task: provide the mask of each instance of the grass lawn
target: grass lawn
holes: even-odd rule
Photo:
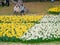
[[[0,45],[60,45],[60,42],[55,42],[43,43],[37,43],[33,44],[29,43],[27,44],[21,43],[17,43],[5,42],[0,42]]]
[[[24,3],[25,7],[29,9],[29,14],[42,14],[40,15],[44,14],[48,14],[47,11],[50,7],[59,6],[60,5],[60,1],[58,1],[53,3],[49,2],[26,2]],[[8,7],[4,6],[6,7],[0,7],[0,15],[12,15],[13,13],[14,4],[10,3],[12,4]]]

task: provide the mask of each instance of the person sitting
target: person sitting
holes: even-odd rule
[[[16,4],[14,8],[14,14],[16,14],[20,12],[20,10],[19,5]]]
[[[24,12],[25,8],[22,3],[21,5],[20,3],[20,14],[23,15],[24,15],[24,14],[25,10]]]

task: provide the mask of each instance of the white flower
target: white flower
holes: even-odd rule
[[[51,39],[54,35],[54,38],[60,38],[60,21],[59,23],[60,19],[60,15],[54,15],[56,16],[52,15],[46,15],[43,17],[44,18],[39,21],[41,23],[37,24],[36,24],[30,29],[28,31],[25,36],[24,34],[21,39],[23,39],[23,38],[27,40],[35,39],[42,38],[42,40],[47,39]]]

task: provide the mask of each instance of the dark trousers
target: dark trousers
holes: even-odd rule
[[[0,2],[2,3],[2,7],[4,7],[4,2]]]
[[[24,10],[23,10],[19,13],[22,15],[24,15]]]
[[[9,1],[6,1],[6,6],[9,6],[10,5]]]

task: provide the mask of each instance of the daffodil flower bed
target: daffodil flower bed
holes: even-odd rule
[[[35,42],[42,42],[46,41],[44,42],[55,41],[60,41],[60,15],[46,15],[41,19],[39,24],[35,24],[33,27],[28,30],[28,32],[23,35],[20,39],[21,39],[26,42],[32,42],[30,43]]]
[[[29,16],[31,15],[27,15],[23,16],[0,16],[0,23],[34,23],[38,21],[39,19],[43,17],[43,15],[39,16],[40,15],[35,16],[37,15],[31,16],[33,15]]]
[[[59,14],[60,12],[60,6],[55,7],[51,8],[47,11],[50,13],[55,14]]]
[[[12,23],[13,24],[9,23],[11,24],[5,23],[1,23],[0,26],[0,38],[1,36],[14,37],[19,38],[20,37],[26,32],[27,32],[29,28],[30,28],[35,24],[33,23],[24,23],[26,24],[22,23],[16,23],[18,24],[14,23],[16,24]]]
[[[60,15],[35,15],[31,16],[30,14],[30,16],[26,15],[24,16],[0,16],[1,20],[0,18],[0,41],[3,41],[8,42],[6,41],[11,42],[21,42],[28,43],[29,42],[30,43],[43,42],[58,41],[60,41]],[[36,23],[36,21],[37,21],[37,22]],[[38,22],[40,23],[37,23]]]
[[[29,15],[25,15],[25,16],[0,16],[0,41],[9,41],[10,40],[10,41],[14,41],[15,39],[16,41],[19,40],[20,37],[22,37],[28,31],[28,29],[30,29],[31,27],[34,26],[34,24],[39,23],[39,20],[42,19],[43,15],[40,15],[40,16],[39,15],[36,16],[35,14],[34,16],[31,15],[30,17]],[[12,40],[11,39],[12,39]],[[16,39],[17,39],[17,40]]]

